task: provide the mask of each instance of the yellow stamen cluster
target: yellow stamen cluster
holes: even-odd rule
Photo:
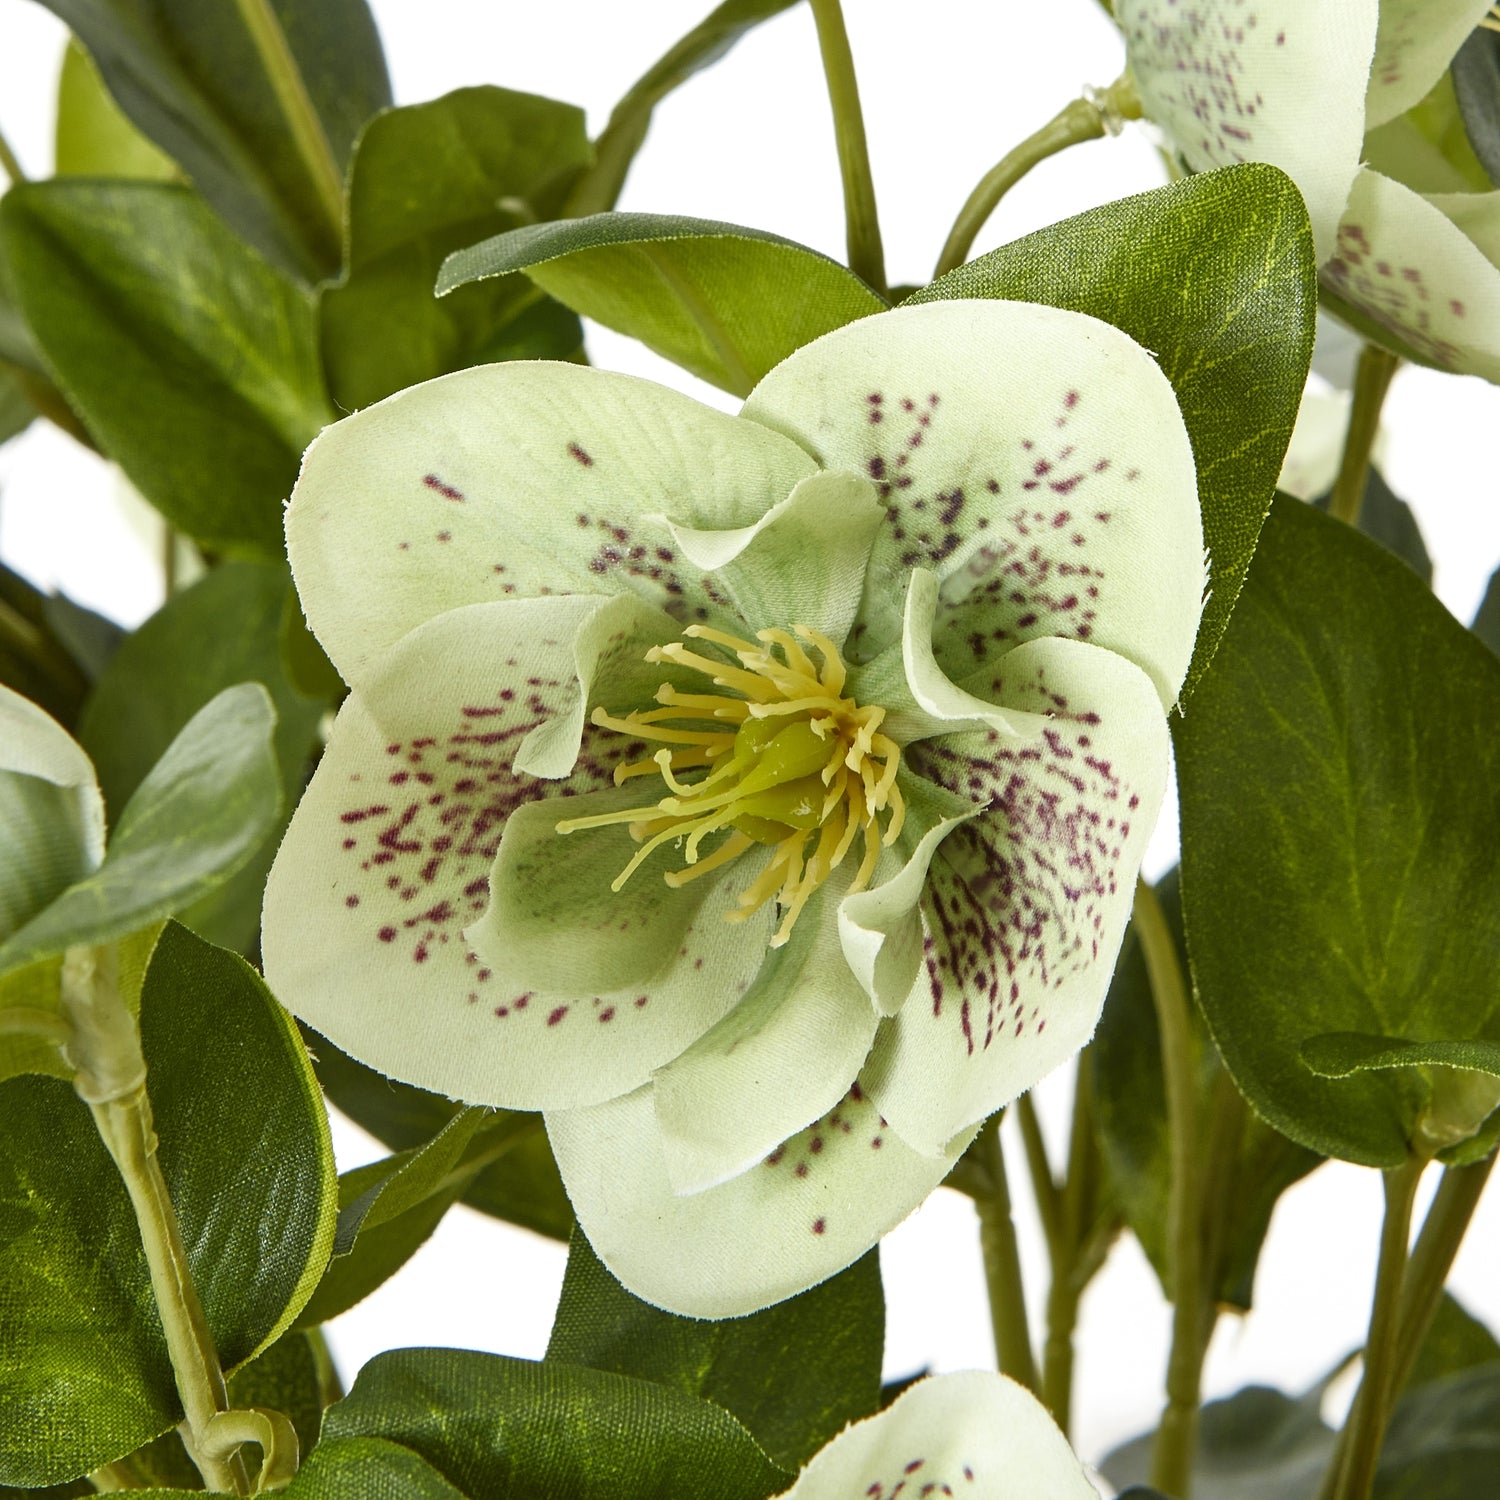
[[[849,890],[867,887],[883,847],[894,843],[904,820],[904,803],[896,782],[901,750],[890,737],[878,732],[886,710],[841,696],[848,674],[835,645],[821,633],[803,626],[758,631],[758,645],[697,624],[683,634],[724,648],[739,664],[701,654],[680,641],[649,650],[645,660],[693,669],[725,693],[689,693],[664,683],[654,695],[661,708],[615,716],[598,707],[591,716],[595,726],[663,746],[649,758],[616,767],[615,782],[659,774],[669,793],[655,804],[558,822],[559,834],[624,823],[641,847],[611,886],[617,892],[650,854],[667,842],[683,845],[684,867],[664,875],[674,889],[721,867],[757,845],[772,847],[772,857],[726,918],[742,922],[775,896],[783,915],[770,946],[783,945],[812,894],[838,869],[858,838],[863,837],[862,858]],[[704,841],[722,832],[724,839],[705,853]],[[815,665],[802,643],[817,650],[822,666]]]

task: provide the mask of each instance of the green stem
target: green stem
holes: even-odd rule
[[[1349,421],[1339,469],[1330,498],[1329,513],[1353,527],[1358,524],[1370,467],[1373,445],[1378,432],[1382,407],[1393,376],[1400,364],[1397,357],[1377,345],[1366,343],[1362,349],[1357,368]]]
[[[1369,1500],[1386,1425],[1393,1402],[1400,1323],[1414,1198],[1426,1161],[1414,1156],[1403,1166],[1384,1172],[1385,1208],[1371,1317],[1363,1354],[1364,1374],[1322,1491],[1324,1500]]]
[[[850,47],[839,0],[810,0],[832,107],[843,183],[849,267],[883,297],[887,291],[883,249],[863,118]]]
[[[1049,1251],[1055,1251],[1061,1227],[1061,1196],[1052,1172],[1034,1102],[1030,1093],[1025,1093],[1016,1102],[1016,1110],[1035,1198]]]
[[[1168,1259],[1173,1305],[1172,1339],[1166,1381],[1167,1400],[1153,1450],[1151,1482],[1158,1490],[1188,1500],[1196,1442],[1203,1347],[1202,1324],[1207,1300],[1203,1285],[1200,1177],[1197,1150],[1197,1110],[1194,1049],[1187,987],[1171,932],[1156,891],[1142,879],[1137,884],[1133,913],[1136,931],[1146,965],[1159,1025],[1171,1151],[1171,1175],[1168,1211]]]
[[[309,95],[305,81],[270,0],[234,0],[239,15],[254,44],[301,161],[316,194],[322,217],[316,228],[321,248],[337,265],[342,253],[343,208],[343,179],[326,132]]]
[[[113,947],[84,947],[69,948],[64,960],[61,987],[63,1006],[73,1030],[67,1053],[76,1071],[75,1088],[91,1109],[102,1140],[119,1169],[136,1218],[190,1439],[186,1444],[209,1489],[243,1495],[251,1492],[239,1455],[216,1459],[200,1451],[211,1421],[228,1406],[224,1377],[191,1275],[177,1220],[160,1167],[146,1083],[146,1067],[135,1022],[120,993],[117,981],[118,953]]]
[[[3,132],[0,132],[0,167],[12,185],[26,182],[28,178]]]
[[[1141,108],[1131,77],[1127,74],[1104,90],[1070,102],[1046,124],[1002,158],[977,185],[962,208],[950,232],[934,272],[935,279],[966,261],[975,239],[1006,193],[1042,162],[1069,147],[1119,132],[1123,119],[1140,118]]]
[[[975,1146],[986,1177],[985,1190],[974,1198],[980,1221],[980,1240],[999,1370],[1034,1393],[1040,1387],[1030,1337],[1021,1269],[999,1129],[1001,1116],[997,1115],[987,1124]]]

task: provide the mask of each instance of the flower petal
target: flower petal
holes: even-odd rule
[[[1500,191],[1479,192],[1424,193],[1427,202],[1441,212],[1468,237],[1493,265],[1500,266]]]
[[[902,1495],[971,1497],[975,1500],[1099,1500],[1067,1440],[1040,1402],[1015,1381],[991,1372],[972,1371],[926,1378],[915,1383],[887,1409],[847,1428],[811,1460],[782,1500],[893,1500]]]
[[[400,393],[327,429],[309,449],[287,516],[288,552],[311,626],[341,673],[353,686],[381,653],[434,613],[473,603],[550,594],[633,592],[681,620],[709,618],[718,612],[713,585],[678,554],[661,514],[698,528],[750,526],[817,467],[795,444],[647,381],[574,365],[513,362],[461,371]]]
[[[755,525],[731,531],[699,531],[668,522],[682,555],[699,568],[714,573],[717,584],[729,595],[740,618],[753,630],[801,625],[818,630],[836,644],[843,644],[855,617],[867,569],[871,545],[884,516],[872,483],[861,475],[826,471],[807,478]]]
[[[1373,336],[1390,342],[1397,350],[1444,369],[1500,380],[1500,271],[1440,208],[1398,183],[1366,167],[1357,177],[1339,233],[1339,252],[1322,268],[1322,285],[1346,307],[1357,328],[1366,323]]]
[[[1368,86],[1366,110],[1366,129],[1375,129],[1419,103],[1442,77],[1462,44],[1489,12],[1491,0],[1380,0],[1378,36]]]
[[[1278,489],[1305,501],[1312,501],[1330,491],[1339,469],[1352,398],[1348,391],[1316,389],[1310,384],[1304,391],[1295,426],[1278,479]]]
[[[653,1097],[663,1156],[673,1189],[680,1194],[699,1193],[751,1169],[779,1144],[835,1108],[864,1064],[879,1020],[840,954],[836,900],[825,890],[795,927],[785,947],[767,951],[754,983],[729,1013],[692,1046],[654,1075]]]
[[[828,1115],[780,1146],[765,1161],[722,1185],[691,1196],[677,1196],[671,1186],[650,1087],[593,1108],[548,1113],[548,1134],[578,1219],[596,1252],[628,1290],[656,1305],[689,1317],[718,1318],[746,1315],[807,1289],[849,1265],[905,1217],[941,1182],[967,1140],[946,1158],[920,1157],[885,1128],[864,1090],[857,1083]]]
[[[918,1151],[942,1153],[953,1136],[999,1108],[1078,1050],[1093,1032],[1131,907],[1135,876],[1164,792],[1170,745],[1164,716],[1149,680],[1122,657],[1080,643],[1056,639],[1026,643],[1001,661],[988,686],[1001,702],[1052,711],[1052,724],[1039,741],[1009,742],[994,731],[915,745],[909,755],[913,771],[955,791],[985,787],[995,798],[991,809],[948,834],[931,865],[923,911],[932,945],[911,998],[878,1037],[866,1075],[871,1095],[894,1130]]]
[[[1175,701],[1195,637],[1205,575],[1192,450],[1171,388],[1147,353],[1114,327],[1077,313],[1017,302],[960,300],[904,308],[847,326],[804,347],[770,373],[749,397],[744,414],[798,440],[828,467],[854,470],[874,478],[888,517],[876,539],[852,651],[868,662],[900,637],[905,579],[915,567],[933,568],[941,581],[941,612],[934,643],[937,663],[954,679],[1031,636],[1064,634],[1106,645],[1133,658],[1154,677],[1167,704]]]
[[[1320,262],[1333,252],[1336,226],[1360,160],[1371,59],[1375,51],[1378,14],[1390,0],[1263,0],[1251,10],[1239,0],[1200,0],[1188,7],[1171,0],[1118,0],[1116,11],[1146,115],[1165,130],[1191,167],[1199,171],[1252,160],[1272,163],[1290,174],[1306,199]]]
[[[426,622],[385,655],[340,712],[322,762],[293,819],[268,881],[263,938],[267,977],[283,1002],[345,1050],[393,1077],[477,1102],[526,1107],[597,1099],[633,1086],[718,1019],[736,995],[737,969],[718,987],[681,983],[669,1006],[640,995],[554,1000],[511,986],[473,950],[465,929],[487,909],[491,869],[507,820],[533,802],[612,787],[612,766],[631,748],[623,736],[589,736],[573,774],[559,784],[516,772],[511,761],[542,727],[561,721],[577,726],[583,691],[606,651],[634,660],[640,640],[671,631],[671,623],[636,600],[565,597],[469,606]],[[580,946],[646,911],[668,924],[675,948],[692,947],[695,933],[753,974],[759,951],[744,956],[745,938],[729,944],[708,894],[700,923],[669,904],[663,913],[649,903],[661,884],[648,878],[592,908],[592,929],[579,925]]]

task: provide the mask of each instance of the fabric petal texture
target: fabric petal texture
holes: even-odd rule
[[[908,1495],[970,1497],[974,1500],[1098,1500],[1098,1495],[1066,1439],[1040,1402],[1016,1382],[991,1372],[972,1371],[921,1379],[881,1413],[850,1426],[813,1457],[781,1500],[843,1500],[847,1497],[886,1500]]]
[[[1368,87],[1366,111],[1366,129],[1378,128],[1419,103],[1440,79],[1460,47],[1490,10],[1491,0],[1380,0],[1378,37]]]

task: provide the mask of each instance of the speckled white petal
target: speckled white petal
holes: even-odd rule
[[[1248,161],[1270,162],[1290,174],[1306,199],[1320,262],[1333,252],[1336,227],[1360,160],[1365,126],[1365,101],[1377,31],[1379,0],[1201,0],[1179,5],[1173,0],[1117,0],[1116,17],[1125,35],[1129,65],[1136,79],[1146,115],[1166,132],[1192,168],[1201,171]]]
[[[1338,254],[1322,268],[1322,283],[1389,338],[1398,349],[1444,369],[1500,381],[1500,271],[1446,213],[1406,187],[1364,167],[1357,178],[1339,234]]]
[[[811,1459],[782,1500],[938,1500],[1099,1500],[1065,1437],[1040,1402],[1020,1385],[997,1373],[973,1371],[921,1379],[884,1411],[849,1427]]]
[[[1366,109],[1366,127],[1373,130],[1413,107],[1430,91],[1450,65],[1454,55],[1490,9],[1491,0],[1380,0],[1378,36],[1369,80]]]
[[[577,948],[599,952],[616,940],[622,978],[645,946],[660,972],[651,989],[559,996],[527,991],[474,951],[466,932],[487,909],[492,867],[508,818],[545,798],[562,818],[584,793],[615,795],[611,772],[630,744],[622,735],[586,735],[575,769],[560,782],[516,772],[512,759],[543,724],[577,718],[581,647],[592,621],[635,613],[647,637],[671,625],[634,601],[567,597],[471,606],[438,616],[409,634],[370,671],[365,688],[348,698],[270,874],[265,901],[263,950],[268,981],[287,1006],[351,1054],[390,1076],[471,1101],[522,1108],[597,1100],[633,1086],[718,1020],[758,964],[765,931],[730,940],[711,890],[694,912],[655,903],[660,877],[590,904],[575,912]],[[657,922],[648,943],[626,942],[621,923]],[[699,958],[720,983],[706,986],[692,967]],[[632,846],[616,828],[614,833],[621,864]],[[600,654],[622,647],[606,638],[594,641]]]
[[[795,444],[646,380],[568,364],[512,362],[466,370],[403,391],[328,428],[309,449],[287,515],[288,554],[310,625],[346,681],[356,686],[375,659],[409,630],[435,613],[473,603],[560,593],[634,593],[685,623],[717,615],[714,599],[699,570],[680,558],[662,516],[705,530],[750,526],[817,467]]]
[[[765,377],[747,401],[745,415],[795,439],[827,466],[870,475],[886,508],[850,649],[856,661],[869,661],[900,638],[906,580],[914,568],[931,569],[940,579],[940,610],[933,637],[936,661],[955,680],[1027,637],[1063,634],[1127,654],[1153,676],[1166,703],[1174,702],[1191,656],[1204,584],[1203,545],[1191,446],[1170,386],[1148,353],[1114,327],[1077,313],[1017,302],[960,300],[902,308],[842,328],[800,349]]]
[[[104,855],[104,809],[91,761],[72,737],[36,704],[0,684],[0,850],[0,941],[19,929],[72,882],[95,870]]]
[[[731,531],[700,531],[668,522],[681,555],[714,578],[732,602],[736,615],[752,630],[802,625],[819,631],[841,647],[854,620],[864,582],[872,541],[884,515],[870,480],[854,473],[828,472],[806,478],[756,525]]]
[[[1051,724],[1039,741],[1011,742],[995,732],[922,742],[909,753],[912,771],[956,792],[994,797],[990,810],[954,829],[940,845],[929,871],[923,914],[931,944],[912,994],[878,1039],[865,1075],[871,1095],[894,1130],[918,1151],[943,1152],[952,1138],[1009,1101],[1080,1049],[1095,1028],[1131,907],[1136,874],[1164,792],[1171,750],[1165,718],[1148,678],[1120,656],[1078,642],[1031,641],[1002,660],[989,685],[998,702],[1051,711]]]
[[[914,1153],[887,1129],[858,1083],[827,1115],[780,1146],[761,1163],[722,1185],[691,1196],[677,1196],[669,1178],[650,1087],[593,1108],[548,1113],[547,1131],[573,1207],[591,1244],[615,1276],[638,1297],[686,1317],[719,1318],[746,1315],[805,1290],[848,1266],[912,1211],[942,1180],[971,1135],[943,1159]]]

